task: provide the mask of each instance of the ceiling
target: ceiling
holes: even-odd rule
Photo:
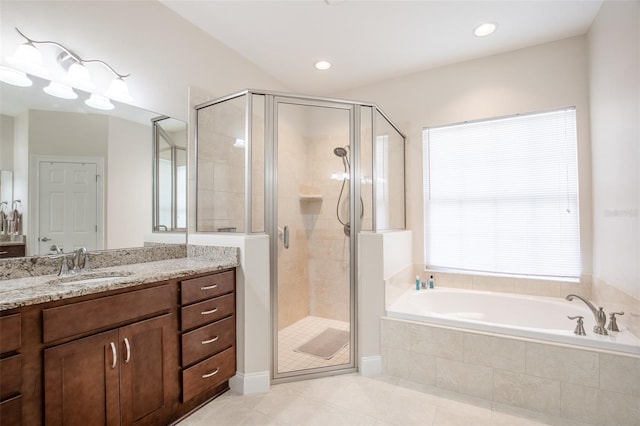
[[[232,1],[204,0],[159,0],[165,5],[277,79],[292,91],[325,96],[348,89],[440,66],[517,49],[586,33],[599,10],[602,0],[534,0],[470,1],[448,0],[428,1],[320,0],[258,1],[236,0]],[[497,22],[498,30],[491,36],[480,38],[473,35],[473,28],[486,21]],[[329,71],[317,71],[313,65],[322,58],[334,64]]]

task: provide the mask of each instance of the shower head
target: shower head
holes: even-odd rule
[[[336,147],[333,151],[335,155],[342,158],[347,157],[348,153],[348,145],[344,147]]]

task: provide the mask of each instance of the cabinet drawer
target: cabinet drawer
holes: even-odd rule
[[[235,344],[235,315],[212,324],[207,325],[182,335],[182,365],[185,366],[192,364]]]
[[[210,323],[235,313],[235,296],[233,293],[222,296],[184,307],[181,310],[181,330],[186,331],[204,324]]]
[[[181,303],[184,305],[218,296],[233,291],[235,283],[235,275],[233,270],[225,272],[219,273],[182,281],[181,284]]]
[[[209,389],[215,388],[235,375],[236,365],[235,345],[220,353],[205,360],[183,371],[183,400],[187,401],[201,393]]]
[[[22,424],[22,399],[21,394],[17,396],[12,398],[5,401],[0,402],[0,418],[2,422],[2,426],[18,426]]]
[[[4,399],[14,394],[19,394],[22,382],[22,373],[21,368],[22,362],[21,357],[23,356],[19,354],[6,358],[0,360],[0,399]]]
[[[139,318],[171,309],[172,303],[172,290],[169,284],[96,299],[43,310],[43,342],[48,342],[112,326],[120,325]]]
[[[10,245],[0,246],[0,258],[25,257],[25,247],[24,243],[19,245]]]
[[[20,349],[21,345],[21,318],[20,314],[16,314],[0,317],[0,353],[12,352]]]

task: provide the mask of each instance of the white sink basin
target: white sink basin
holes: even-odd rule
[[[96,272],[80,273],[76,275],[61,276],[48,282],[48,284],[73,285],[96,283],[120,279],[132,275],[132,272],[114,271],[108,272]]]

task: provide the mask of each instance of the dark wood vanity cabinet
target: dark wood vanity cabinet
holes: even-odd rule
[[[177,343],[175,325],[172,332],[172,322],[175,291],[169,283],[159,286],[43,310],[43,334],[45,342],[52,338],[60,339],[106,327],[110,330],[44,349],[44,384],[45,424],[50,425],[112,425],[159,424],[173,408],[170,392],[166,392],[165,385],[170,381],[177,357]],[[113,328],[124,322],[132,322],[128,325]],[[152,315],[151,319],[139,319]]]
[[[220,273],[184,280],[180,284],[181,302],[182,383],[183,403],[197,398],[201,395],[210,396],[214,393],[228,389],[228,381],[236,372],[236,356],[235,271],[227,271]]]
[[[22,424],[22,397],[21,393],[22,377],[21,371],[22,361],[22,355],[20,352],[22,345],[21,322],[21,314],[16,314],[0,317],[0,425],[5,426],[12,426]]]
[[[0,244],[0,259],[4,258],[23,257],[25,256],[25,244],[14,244],[10,245],[6,244]]]
[[[236,372],[235,333],[235,270],[226,270],[182,279],[149,284],[21,308],[0,314],[0,425],[165,425],[177,420],[228,389],[228,381]]]
[[[164,382],[171,369],[164,351],[170,343],[171,313],[133,324],[128,326],[47,349],[44,354],[45,404],[45,424],[50,425],[115,425],[158,424],[166,415],[164,408],[172,405],[165,399]]]

